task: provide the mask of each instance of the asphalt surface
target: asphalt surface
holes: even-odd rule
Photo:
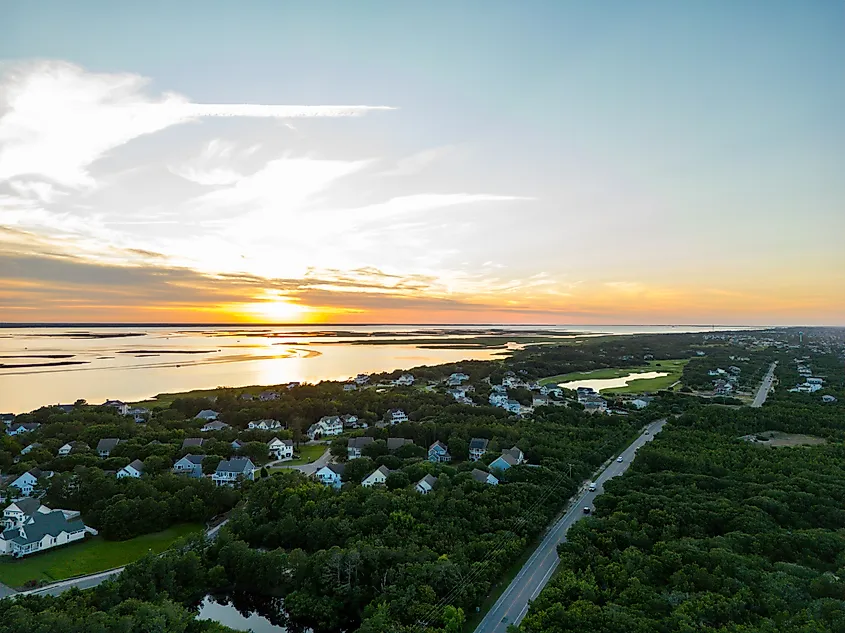
[[[757,392],[751,405],[750,406],[754,408],[758,408],[762,406],[772,388],[774,377],[774,371],[777,364],[776,362],[772,363]]]
[[[566,533],[573,524],[588,515],[583,512],[584,507],[593,508],[593,502],[603,491],[603,485],[607,480],[620,475],[626,471],[634,457],[637,449],[647,442],[652,440],[655,434],[661,430],[667,420],[660,420],[650,424],[638,438],[619,455],[624,459],[621,463],[614,460],[595,478],[596,490],[583,489],[574,497],[575,501],[561,519],[551,528],[530,558],[477,627],[474,633],[504,633],[510,624],[518,624],[526,614],[530,601],[535,599],[548,581],[558,564],[557,545],[565,540]]]

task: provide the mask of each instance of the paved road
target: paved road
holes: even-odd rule
[[[287,468],[300,471],[307,475],[311,475],[324,466],[330,461],[331,455],[329,448],[327,447],[324,453],[318,458],[312,462],[305,464],[287,466],[285,461],[276,461],[268,463],[266,466],[276,468]]]
[[[584,517],[583,508],[587,506],[592,507],[595,498],[603,492],[603,483],[625,472],[633,459],[637,449],[647,442],[652,440],[655,434],[661,430],[667,420],[660,420],[650,424],[644,432],[628,447],[620,454],[624,462],[613,461],[595,480],[597,487],[596,491],[582,490],[574,497],[575,501],[567,512],[549,531],[541,543],[502,595],[477,627],[474,633],[504,633],[510,624],[517,624],[525,617],[530,601],[536,597],[548,581],[558,564],[557,545],[565,540],[565,534],[573,524]]]
[[[92,588],[113,577],[121,573],[126,567],[119,567],[111,570],[58,582],[38,589],[30,590],[6,595],[49,595],[56,596],[72,588],[85,589]],[[209,539],[214,539],[219,531],[228,521],[227,519],[218,525],[207,530],[206,535]],[[6,597],[0,591],[0,598]]]
[[[766,399],[772,387],[774,376],[774,371],[778,362],[773,362],[771,365],[758,390],[750,407],[758,408],[762,406]]]
[[[13,589],[1,583],[0,584],[0,599],[13,595],[16,593]]]

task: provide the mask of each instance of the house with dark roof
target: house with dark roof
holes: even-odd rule
[[[472,478],[477,482],[492,485],[498,485],[499,481],[495,476],[485,471],[478,469],[473,469],[471,473]]]
[[[212,480],[219,486],[226,485],[231,486],[243,480],[254,480],[255,473],[257,468],[249,458],[243,457],[236,457],[229,460],[223,460],[219,463],[215,472],[212,476]]]
[[[230,428],[230,425],[224,422],[215,419],[205,424],[200,430],[202,432],[207,432],[222,431]]]
[[[430,474],[427,474],[421,479],[417,482],[415,486],[415,490],[421,494],[427,494],[432,491],[434,486],[437,482],[437,478]]]
[[[486,452],[489,442],[489,440],[485,438],[472,438],[469,444],[469,456],[471,460],[476,461],[482,458]]]
[[[110,456],[111,451],[122,441],[117,438],[103,438],[98,442],[96,451],[101,458],[106,458]]]
[[[207,420],[208,421],[216,420],[219,415],[219,413],[213,410],[201,410],[195,417],[194,415],[195,419]]]
[[[395,437],[387,438],[387,447],[388,451],[392,452],[397,450],[403,446],[409,444],[413,445],[414,441],[410,439],[404,438]]]
[[[189,448],[201,447],[206,440],[202,438],[184,438],[182,445],[182,449]]]
[[[340,488],[342,485],[342,477],[345,470],[345,465],[340,463],[331,463],[321,467],[315,474],[315,476],[322,484],[336,488]]]
[[[137,459],[118,471],[116,476],[120,479],[125,477],[140,478],[144,471],[144,464],[141,460]]]
[[[375,470],[362,480],[361,485],[365,487],[371,487],[377,485],[385,485],[387,477],[391,471],[386,466],[382,465]]]
[[[489,468],[492,470],[499,470],[503,471],[520,464],[524,463],[524,455],[520,449],[514,446],[510,449],[503,449],[501,455],[492,462],[490,463]]]
[[[14,528],[22,524],[42,508],[44,512],[49,512],[49,508],[42,506],[40,500],[29,497],[25,497],[14,502],[4,509],[3,514],[3,529]]]
[[[292,439],[280,439],[276,437],[268,442],[268,451],[274,456],[276,460],[283,460],[292,459],[294,454],[294,444]]]
[[[29,423],[24,423],[12,422],[6,432],[8,435],[13,436],[31,432],[37,430],[41,426],[40,423],[35,422]]]
[[[0,554],[21,557],[37,552],[84,539],[86,532],[96,534],[95,530],[86,526],[77,516],[69,520],[63,510],[53,510],[45,513],[37,511],[28,516],[19,526],[5,529],[0,535]]]
[[[198,455],[188,454],[177,460],[172,469],[172,472],[176,474],[183,474],[193,478],[200,478],[203,476],[202,469],[202,463],[206,455]]]
[[[363,448],[374,442],[374,437],[364,436],[366,437],[357,437],[348,439],[347,444],[347,454],[349,460],[361,457]]]

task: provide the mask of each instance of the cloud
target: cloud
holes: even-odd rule
[[[385,172],[381,175],[391,177],[413,175],[420,172],[440,158],[454,151],[454,146],[443,146],[424,150],[397,161],[395,168]]]
[[[59,61],[41,61],[32,63],[5,64],[0,71],[0,181],[26,175],[36,175],[69,188],[90,187],[95,183],[87,170],[96,160],[111,150],[141,136],[153,133],[174,125],[202,117],[257,117],[280,118],[357,116],[373,110],[391,109],[384,106],[312,106],[237,104],[196,104],[176,92],[153,96],[148,93],[148,79],[132,73],[92,73],[75,64]]]

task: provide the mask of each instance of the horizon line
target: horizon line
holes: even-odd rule
[[[120,322],[98,321],[34,321],[32,322],[0,322],[0,328],[35,327],[168,327],[172,326],[189,327],[301,327],[371,327],[375,326],[422,327],[440,327],[449,326],[472,327],[649,327],[732,327],[755,328],[826,327],[844,327],[840,325],[803,325],[799,324],[783,325],[712,323],[606,323],[602,324],[592,323],[579,324],[575,323],[512,323],[490,322],[462,323],[444,322],[440,323],[386,322],[349,323],[345,322],[315,323],[287,322],[245,322]]]

